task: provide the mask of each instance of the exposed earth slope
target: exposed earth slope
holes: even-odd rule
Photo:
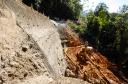
[[[24,5],[19,1],[11,0],[1,0],[0,3],[0,33],[1,31],[0,40],[0,84],[50,84],[56,84],[61,83],[59,84],[76,83],[84,84],[88,82],[86,82],[81,80],[65,77],[63,77],[63,75],[65,71],[66,66],[66,62],[64,58],[63,52],[61,44],[61,39],[60,41],[59,35],[54,26],[47,17],[43,16],[44,15],[39,14],[30,8]],[[39,16],[35,18],[34,19],[34,15]],[[29,10],[30,15],[27,13]],[[38,25],[37,21],[38,22],[40,23]],[[24,10],[21,9],[24,8]],[[30,24],[29,25],[29,26],[26,25]],[[18,5],[21,4],[23,5]],[[25,17],[23,16],[26,15]],[[29,19],[30,21],[27,20]]]
[[[80,39],[77,34],[73,33],[75,32],[69,28],[62,28],[61,31],[58,27],[58,30],[60,33],[61,38],[64,46],[65,46],[64,49],[65,56],[67,60],[68,64],[67,71],[66,69],[66,73],[65,75],[69,77],[79,78],[87,81],[91,83],[98,84],[122,84],[123,82],[117,77],[113,74],[111,70],[108,69],[110,64],[106,57],[105,57],[102,55],[96,50],[92,47],[87,45],[87,43],[83,43]]]
[[[78,36],[69,28],[62,28],[68,26],[58,27],[61,25],[57,26],[54,26],[54,25],[49,18],[37,12],[30,7],[28,7],[19,0],[0,0],[0,84],[90,84],[88,83],[95,84],[121,84],[122,82],[108,69],[109,65],[109,61],[97,51],[94,49],[88,48],[88,46],[81,41],[80,40]]]

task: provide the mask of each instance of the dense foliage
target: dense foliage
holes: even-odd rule
[[[82,5],[80,4],[80,0],[23,0],[23,2],[29,6],[33,6],[32,7],[40,12],[44,13],[46,15],[52,17],[50,18],[54,18],[56,17],[60,19],[73,19],[71,20],[75,19],[78,19],[82,10]]]
[[[125,64],[128,60],[128,28],[128,6],[125,5],[121,8],[119,13],[110,13],[108,12],[108,8],[104,3],[100,3],[96,8],[94,12],[89,12],[86,18],[87,18],[87,27],[83,38],[87,40],[90,44],[96,48],[106,56],[113,62]]]

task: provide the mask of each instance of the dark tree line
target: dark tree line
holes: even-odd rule
[[[36,10],[37,10],[42,13],[43,13],[48,16],[52,18],[55,18],[56,17],[60,19],[72,19],[70,20],[78,19],[82,10],[82,5],[80,4],[80,0],[23,0],[23,3],[28,4],[26,5],[31,6]]]

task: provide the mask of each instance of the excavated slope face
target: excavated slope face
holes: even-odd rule
[[[64,60],[63,49],[62,51],[61,41],[59,37],[59,35],[56,31],[55,27],[54,26],[50,21],[48,18],[28,7],[21,3],[21,0],[20,1],[18,0],[3,0],[4,4],[16,14],[16,18],[18,25],[20,25],[30,36],[31,34],[31,36],[39,46],[44,53],[46,58],[47,58],[49,63],[51,66],[54,72],[58,75],[63,75],[65,71],[66,67],[66,61]]]
[[[4,9],[0,9],[0,48],[0,84],[90,84],[86,82],[81,80],[65,77],[60,77],[56,78],[55,74],[48,62],[46,58],[45,59],[45,54],[41,50],[39,46],[34,40],[31,36],[30,36],[17,24],[16,23],[16,19],[15,14],[10,10],[6,9],[2,8]]]
[[[63,41],[64,42],[63,45],[67,46],[64,49],[65,55],[67,58],[68,63],[68,67],[65,74],[66,76],[71,77],[79,78],[87,81],[91,83],[98,84],[119,84],[123,83],[108,69],[110,63],[109,63],[107,59],[94,49],[93,48],[91,49],[87,48],[87,45],[85,45],[81,42],[79,38],[71,29],[67,28],[63,28],[61,32],[61,30],[59,30],[61,36],[65,35],[64,36],[66,37],[62,37]],[[64,33],[61,33],[62,32]]]
[[[0,84],[4,84],[2,83],[9,84],[16,84],[30,77],[36,76],[37,75],[41,75],[44,77],[51,78],[46,66],[47,65],[44,65],[45,60],[43,52],[41,51],[37,45],[30,36],[26,34],[23,30],[16,25],[16,20],[15,16],[13,12],[6,9],[0,9],[0,44]]]

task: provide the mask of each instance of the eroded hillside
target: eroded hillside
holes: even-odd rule
[[[21,0],[0,0],[0,55],[0,84],[87,84],[91,83],[98,84],[121,84],[122,82],[108,69],[109,65],[109,61],[97,51],[95,49],[87,48],[88,46],[80,40],[78,36],[69,28],[64,28],[55,27],[53,23],[51,22],[49,18],[37,12],[30,7],[28,7],[21,2]],[[57,28],[59,28],[58,31],[57,33]]]
[[[50,19],[41,14],[33,10],[32,8],[28,7],[21,2],[18,2],[14,0],[5,0],[4,3],[8,8],[14,12],[16,16],[16,20],[19,25],[30,35],[31,35],[35,42],[37,42],[37,43],[43,52],[47,55],[46,57],[51,66],[55,71],[58,75],[63,74],[64,74],[64,70],[66,67],[64,58],[61,44],[61,40],[59,39],[59,35],[54,28],[55,28],[53,24],[51,24],[50,20],[48,20]]]
[[[122,84],[123,82],[119,80],[119,78],[118,77],[114,75],[112,71],[108,69],[110,65],[110,64],[106,57],[105,57],[98,52],[98,51],[91,47],[86,44],[88,43],[83,43],[77,35],[78,34],[76,34],[69,28],[64,28],[61,30],[59,29],[60,34],[64,47],[65,45],[64,50],[65,56],[67,60],[68,64],[68,67],[67,67],[65,75],[69,77],[79,78],[87,81],[94,84]],[[64,36],[66,37],[63,37]]]
[[[0,39],[0,84],[59,84],[57,83],[64,84],[70,83],[75,84],[75,83],[84,84],[88,82],[84,82],[86,81],[65,77],[63,77],[66,67],[66,62],[64,58],[63,52],[61,44],[61,39],[60,41],[59,35],[54,26],[50,21],[48,18],[43,15],[39,14],[35,11],[21,3],[21,1],[19,0],[0,0],[0,28],[1,32]]]

